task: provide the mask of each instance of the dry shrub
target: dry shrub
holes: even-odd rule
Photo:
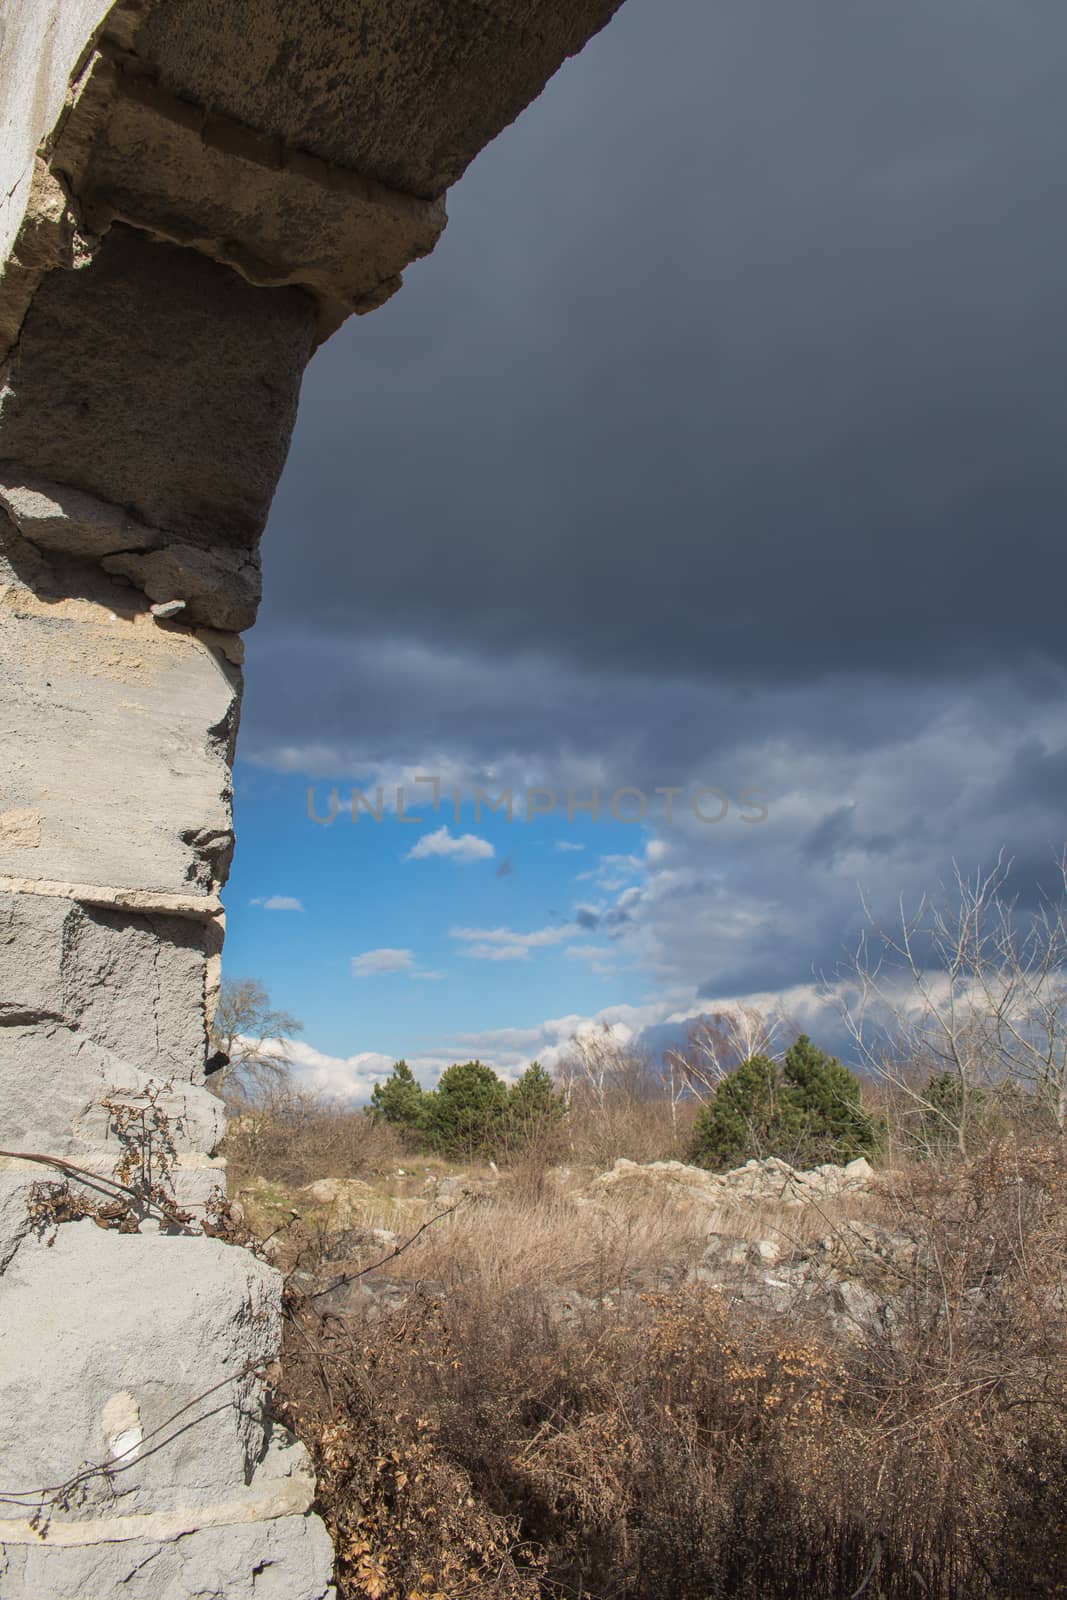
[[[298,1186],[329,1177],[369,1177],[393,1171],[405,1160],[406,1148],[393,1128],[370,1120],[362,1111],[327,1101],[318,1096],[287,1085],[279,1090],[262,1094],[257,1101],[240,1106],[231,1117],[224,1146],[231,1190],[260,1175],[285,1185]]]
[[[394,1269],[429,1282],[400,1306],[369,1316],[319,1318],[312,1302],[293,1302],[286,1352],[282,1412],[309,1444],[320,1472],[320,1506],[338,1540],[341,1600],[561,1596],[598,1600],[821,1600],[995,1600],[1067,1596],[1063,1532],[1067,1522],[1067,1155],[1061,1142],[998,1145],[971,1165],[918,1164],[899,1173],[878,1203],[883,1219],[916,1243],[895,1267],[894,1318],[888,1333],[842,1344],[817,1313],[757,1314],[679,1276],[702,1235],[691,1217],[666,1209],[597,1211],[555,1191],[534,1203],[505,1188],[430,1229]],[[845,1253],[852,1237],[841,1219],[779,1211],[777,1222],[808,1237],[830,1225]],[[561,1313],[560,1289],[575,1291]]]
[[[691,1100],[675,1105],[665,1094],[633,1095],[621,1092],[610,1093],[600,1102],[590,1094],[578,1092],[572,1100],[564,1130],[566,1159],[576,1164],[602,1168],[609,1167],[620,1157],[637,1161],[687,1159],[698,1102]]]

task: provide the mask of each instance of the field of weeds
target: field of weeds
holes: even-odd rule
[[[881,1172],[864,1190],[798,1206],[693,1193],[670,1181],[599,1187],[592,1169],[522,1165],[513,1171],[455,1170],[377,1150],[353,1181],[269,1190],[243,1177],[247,1207],[287,1274],[287,1338],[276,1409],[310,1448],[320,1478],[319,1508],[336,1540],[340,1600],[533,1600],[548,1596],[590,1600],[859,1600],[973,1600],[1067,1596],[1067,1156],[1060,1141],[1010,1136],[966,1162],[920,1162]]]

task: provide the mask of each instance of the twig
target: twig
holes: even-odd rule
[[[859,1587],[849,1596],[847,1600],[859,1600],[868,1588],[880,1565],[883,1553],[883,1542],[880,1534],[875,1538],[875,1548],[871,1562],[866,1574]]]
[[[104,1185],[129,1197],[148,1214],[155,1212],[159,1218],[173,1225],[178,1225],[167,1209],[150,1200],[142,1193],[120,1182],[115,1178],[81,1168],[63,1159],[38,1153],[19,1152],[0,1149],[0,1158],[16,1159],[45,1165],[94,1185]]]
[[[392,1250],[389,1254],[377,1261],[355,1272],[344,1274],[331,1284],[304,1297],[308,1303],[349,1284],[387,1264],[403,1253],[431,1226],[456,1212],[464,1202],[465,1195],[455,1205],[432,1217],[422,1224],[416,1232]]]
[[[232,1374],[196,1396],[143,1437],[136,1448],[136,1454],[131,1450],[111,1462],[90,1464],[62,1483],[33,1489],[0,1491],[0,1503],[15,1505],[29,1509],[33,1502],[40,1502],[50,1499],[54,1502],[60,1497],[67,1497],[79,1483],[98,1475],[109,1477],[130,1469],[141,1459],[156,1452],[202,1418],[194,1419],[170,1438],[162,1440],[149,1451],[144,1451],[143,1446],[168,1429],[189,1411],[220,1390],[252,1374],[262,1375],[262,1362],[250,1362],[236,1374]]]

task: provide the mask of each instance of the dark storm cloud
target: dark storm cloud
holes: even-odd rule
[[[913,0],[879,8],[842,0],[630,1],[613,26],[477,164],[453,198],[451,231],[389,308],[353,323],[318,355],[268,547],[268,624],[287,618],[335,632],[408,630],[510,653],[518,644],[639,672],[701,668],[775,678],[787,661],[807,672],[865,664],[899,673],[972,657],[984,647],[979,625],[1018,641],[1058,626],[1067,471],[1060,438],[1067,409],[1067,212],[1064,171],[1067,113],[1058,71],[1067,45],[1067,13],[1051,4]]]
[[[1067,98],[1061,93],[1067,14],[1061,0],[630,0],[612,26],[475,165],[452,198],[446,238],[383,311],[351,323],[316,356],[266,546],[266,605],[251,643],[242,753],[323,778],[446,757],[471,770],[550,782],[757,785],[772,796],[768,827],[722,834],[677,830],[670,865],[633,904],[588,908],[586,928],[609,927],[664,977],[685,974],[709,996],[811,976],[858,927],[857,884],[886,901],[1007,846],[1018,854],[1023,892],[1033,899],[1063,825],[1067,467]]]

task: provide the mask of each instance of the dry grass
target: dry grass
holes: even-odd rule
[[[673,1195],[607,1196],[593,1201],[576,1191],[586,1176],[571,1174],[537,1201],[511,1190],[506,1181],[467,1200],[456,1212],[431,1229],[388,1270],[400,1278],[432,1282],[448,1295],[472,1283],[488,1294],[514,1296],[567,1287],[596,1298],[674,1278],[703,1251],[709,1234],[721,1234],[752,1242],[773,1238],[786,1251],[810,1245],[855,1217],[881,1215],[886,1207],[851,1196],[826,1202],[826,1206],[793,1208],[768,1202],[680,1203]]]
[[[629,1194],[581,1204],[584,1177],[515,1172],[428,1231],[387,1270],[420,1286],[394,1308],[321,1318],[312,1302],[292,1300],[280,1410],[311,1447],[320,1473],[320,1504],[337,1542],[341,1600],[533,1600],[550,1595],[585,1600],[942,1600],[1037,1600],[1067,1596],[1067,1156],[1061,1144],[1005,1142],[966,1167],[922,1163],[898,1172],[880,1195],[807,1209],[727,1203],[713,1212]],[[844,1346],[818,1317],[754,1312],[682,1276],[709,1231],[806,1244],[830,1232],[847,1249],[856,1212],[917,1242],[892,1284],[895,1318],[888,1333]]]
[[[233,1107],[225,1144],[231,1192],[259,1178],[296,1188],[325,1178],[376,1177],[393,1172],[405,1162],[406,1148],[393,1128],[375,1123],[361,1111],[334,1104],[286,1085],[274,1093],[262,1095],[257,1102]]]

